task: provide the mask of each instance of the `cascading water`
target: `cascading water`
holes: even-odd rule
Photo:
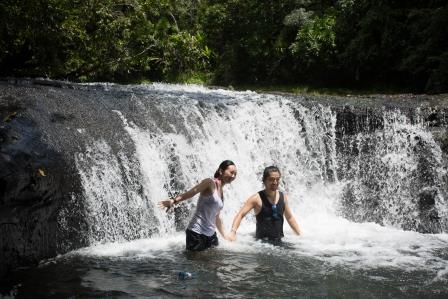
[[[305,98],[210,89],[198,86],[153,84],[136,86],[101,85],[95,89],[95,99],[83,102],[101,110],[97,115],[84,108],[83,112],[96,120],[84,126],[80,122],[74,132],[79,144],[73,158],[82,184],[82,194],[73,194],[73,201],[83,202],[87,238],[90,246],[46,262],[31,277],[39,276],[41,271],[51,278],[63,269],[76,269],[69,276],[82,283],[74,288],[79,294],[113,296],[262,297],[379,297],[408,298],[412,296],[447,296],[448,265],[447,158],[417,110],[410,114],[405,110],[379,108],[372,115],[347,125],[341,120],[340,109]],[[156,206],[158,202],[186,190],[204,178],[212,176],[220,162],[226,159],[233,160],[239,169],[236,180],[224,190],[225,203],[221,215],[228,231],[234,216],[247,198],[262,188],[261,177],[264,166],[277,165],[282,171],[282,189],[288,193],[292,210],[304,233],[301,237],[294,236],[285,221],[285,247],[279,248],[253,240],[255,216],[251,213],[243,221],[238,232],[238,240],[232,243],[221,239],[219,247],[197,256],[185,254],[183,232],[195,208],[196,198],[190,199],[167,213]],[[188,283],[176,281],[171,273],[180,270],[198,271],[198,278]]]
[[[184,228],[194,206],[193,200],[175,212],[166,214],[156,206],[157,202],[185,190],[207,176],[211,176],[222,159],[235,160],[239,170],[238,178],[226,193],[226,207],[222,213],[226,223],[230,223],[237,210],[247,197],[261,188],[260,178],[262,169],[271,164],[279,166],[283,173],[283,188],[290,194],[292,207],[296,210],[300,220],[316,213],[323,213],[360,222],[372,221],[388,226],[414,230],[447,231],[446,192],[442,183],[446,172],[440,148],[421,123],[412,124],[406,116],[398,111],[383,111],[383,128],[369,133],[361,132],[353,136],[343,136],[344,150],[338,153],[336,145],[336,113],[328,106],[304,104],[282,96],[262,95],[251,92],[232,92],[193,87],[161,85],[129,89],[132,96],[129,100],[142,116],[138,124],[128,118],[134,117],[112,107],[105,107],[114,113],[116,122],[124,128],[127,139],[103,140],[85,136],[88,144],[86,152],[76,155],[76,163],[81,176],[87,208],[90,242],[125,240],[173,233],[178,228]],[[434,203],[427,212],[423,197],[430,193]],[[125,142],[132,142],[132,147],[123,147]],[[111,147],[121,148],[115,154]]]
[[[406,229],[435,232],[446,231],[447,227],[446,200],[447,196],[444,181],[446,174],[446,165],[444,165],[441,150],[430,133],[421,121],[414,124],[404,115],[397,111],[383,113],[384,128],[369,134],[361,133],[350,139],[346,147],[347,151],[338,159],[343,162],[339,165],[348,181],[344,192],[341,197],[345,210],[341,212],[350,219],[358,221],[372,221]]]
[[[272,164],[278,165],[284,174],[284,189],[292,196],[291,205],[306,215],[314,210],[332,211],[339,198],[332,192],[332,198],[317,202],[309,199],[314,189],[335,189],[326,185],[338,184],[335,139],[335,115],[329,107],[316,106],[308,107],[281,97],[261,95],[251,92],[242,93],[202,90],[193,94],[190,90],[182,91],[172,87],[155,102],[146,99],[144,94],[131,99],[144,117],[144,128],[129,120],[123,112],[114,109],[116,121],[121,123],[133,144],[134,152],[126,153],[120,151],[116,154],[112,153],[110,142],[120,144],[124,140],[95,140],[86,136],[90,142],[85,153],[79,153],[75,159],[81,176],[87,208],[90,238],[91,242],[122,240],[151,236],[155,233],[161,235],[174,232],[176,221],[185,224],[194,205],[193,200],[177,214],[166,214],[156,206],[157,202],[178,192],[182,192],[207,176],[212,176],[220,160],[231,159],[238,165],[238,178],[226,192],[225,208],[221,214],[228,224],[245,199],[261,188],[261,173],[264,167]]]

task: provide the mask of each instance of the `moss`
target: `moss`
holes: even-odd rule
[[[206,85],[210,83],[211,81],[211,77],[212,77],[210,73],[200,72],[193,72],[189,73],[184,73],[177,76],[171,80],[175,83],[196,84],[202,84]]]

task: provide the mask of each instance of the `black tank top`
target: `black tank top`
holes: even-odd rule
[[[280,239],[284,236],[283,231],[283,227],[284,217],[283,217],[285,206],[283,193],[279,191],[279,200],[277,204],[277,219],[273,218],[273,213],[272,204],[270,203],[264,190],[258,192],[260,197],[262,201],[262,205],[261,210],[256,216],[256,239],[262,239],[266,238],[272,240]]]

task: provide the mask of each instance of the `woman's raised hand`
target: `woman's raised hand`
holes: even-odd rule
[[[169,200],[160,201],[158,204],[159,207],[162,208],[166,208],[166,212],[167,211],[173,206],[174,206],[174,200],[172,199],[167,199]]]

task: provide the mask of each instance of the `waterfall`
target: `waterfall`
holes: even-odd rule
[[[212,177],[221,160],[232,159],[238,167],[237,179],[224,191],[225,203],[221,214],[228,227],[235,214],[247,198],[262,188],[261,177],[264,166],[277,165],[282,172],[283,180],[281,188],[289,194],[290,204],[300,223],[309,223],[330,217],[343,217],[356,222],[373,221],[384,225],[413,230],[447,231],[446,188],[443,183],[446,176],[446,167],[441,149],[422,122],[412,122],[403,112],[382,110],[382,128],[350,135],[337,135],[337,111],[329,105],[311,103],[304,98],[210,89],[199,86],[154,84],[127,87],[103,86],[106,90],[119,88],[120,97],[112,101],[105,94],[99,99],[104,109],[110,112],[109,120],[119,132],[112,138],[79,130],[86,145],[84,151],[75,153],[75,161],[82,183],[90,243],[136,239],[157,235],[163,236],[185,228],[195,207],[195,199],[190,200],[168,213],[157,207],[157,202],[184,191],[206,177]],[[252,214],[247,222],[254,223]]]
[[[349,219],[361,222],[370,221],[403,228],[430,232],[446,230],[447,209],[446,191],[443,180],[446,175],[446,166],[443,161],[442,152],[431,134],[421,121],[412,124],[409,118],[399,111],[384,111],[382,115],[383,129],[368,133],[362,132],[347,140],[346,151],[339,155],[339,167],[344,174],[347,183],[340,200],[344,203],[342,213]]]

